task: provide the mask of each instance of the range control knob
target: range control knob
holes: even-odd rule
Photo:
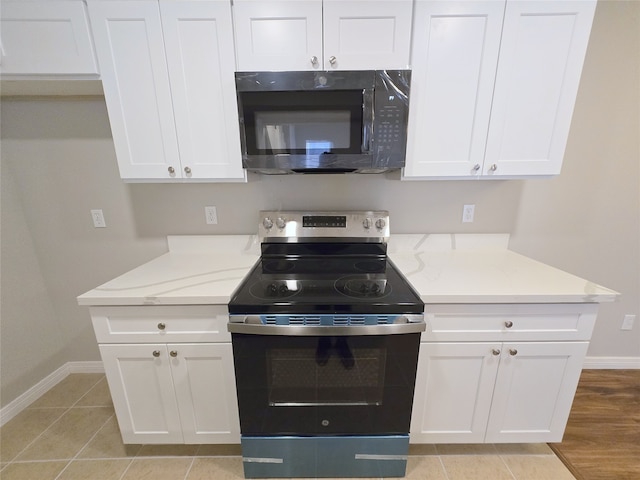
[[[265,229],[269,230],[270,229],[273,227],[273,222],[269,217],[265,217],[267,218],[264,218],[262,223]]]
[[[373,221],[369,218],[365,218],[363,221],[363,227],[368,230],[369,229],[370,229],[373,223]]]
[[[281,217],[278,217],[276,221],[276,225],[278,228],[282,230],[286,225],[286,220]]]
[[[376,225],[377,228],[381,230],[386,226],[386,221],[382,218],[381,218],[377,220],[375,225]]]

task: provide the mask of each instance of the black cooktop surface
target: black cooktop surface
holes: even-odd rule
[[[387,257],[370,245],[364,249],[332,246],[328,248],[318,245],[305,246],[304,250],[278,245],[271,248],[263,246],[263,255],[232,295],[229,305],[229,312],[233,314],[266,314],[339,313],[380,314],[423,313],[424,304],[408,282]],[[284,255],[283,248],[289,253]]]

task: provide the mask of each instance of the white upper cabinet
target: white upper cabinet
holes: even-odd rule
[[[413,70],[407,158],[404,178],[505,178],[553,175],[560,172],[596,3],[594,0],[545,2],[522,0],[457,2],[418,1],[415,8],[412,59]]]
[[[52,1],[19,1],[3,0],[0,4],[0,75],[97,75],[98,71],[84,3],[80,0]]]
[[[111,1],[90,1],[88,5],[113,137],[121,178],[129,179],[170,178],[169,168],[180,176],[179,157],[170,87],[158,3],[154,0],[115,0]]]
[[[160,7],[179,149],[183,177],[240,180],[245,180],[245,173],[242,167],[235,85],[235,61],[233,47],[233,35],[230,5],[227,1],[160,1]]]
[[[322,41],[322,0],[277,1],[235,0],[233,8],[235,30],[237,63],[239,71],[304,70],[319,68],[323,58]]]
[[[187,1],[163,1],[160,8],[158,0],[89,0],[89,11],[121,178],[132,181],[211,180],[245,180],[241,162],[235,102],[233,42],[230,6],[226,0]]]
[[[560,173],[596,4],[596,1],[560,1],[546,2],[509,0],[507,5],[488,136],[485,163],[485,173],[501,176],[515,176],[524,174],[551,175]]]
[[[237,64],[240,71],[325,70],[403,69],[408,67],[411,36],[412,0],[325,0],[277,1],[235,0],[234,7]]]
[[[436,176],[461,176],[479,174],[483,163],[499,49],[504,10],[504,0],[475,2],[417,2],[415,11],[412,59],[412,77],[406,166],[404,172],[405,177]]]

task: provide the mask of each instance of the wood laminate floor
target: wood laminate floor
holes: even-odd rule
[[[578,480],[640,480],[640,370],[584,370],[581,376],[565,434],[562,443],[550,444],[550,446]]]

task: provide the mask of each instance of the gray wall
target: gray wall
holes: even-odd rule
[[[589,356],[640,356],[640,324],[631,333],[618,330],[624,313],[640,314],[640,173],[639,119],[640,2],[600,2],[597,11],[562,174],[550,180],[400,182],[398,174],[367,176],[311,176],[277,177],[251,176],[247,184],[126,184],[120,181],[103,97],[53,98],[2,98],[1,124],[2,182],[2,263],[1,402],[3,406],[67,361],[99,360],[99,354],[86,308],[76,306],[76,296],[166,251],[166,234],[205,234],[254,233],[259,209],[273,208],[344,209],[377,208],[390,210],[393,233],[510,232],[513,249],[624,293],[619,303],[603,306]],[[217,205],[219,224],[212,227],[204,223],[204,205]],[[89,209],[104,210],[107,229],[93,229]],[[476,218],[473,224],[460,223],[463,204],[476,204]]]

